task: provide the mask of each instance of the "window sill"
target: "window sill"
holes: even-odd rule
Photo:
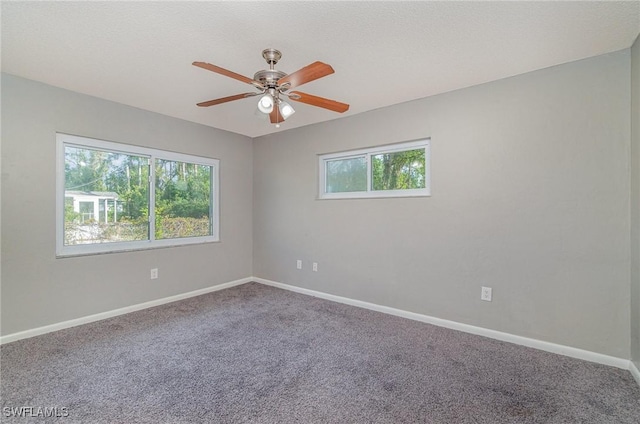
[[[174,243],[160,243],[140,242],[133,245],[118,243],[108,243],[88,245],[82,245],[68,246],[56,253],[56,259],[61,259],[88,256],[103,255],[117,253],[127,253],[160,249],[175,248],[190,246],[213,244],[220,243],[220,239],[210,239],[198,238],[198,240],[180,239],[180,241],[174,240]],[[83,249],[74,249],[81,246]]]
[[[400,198],[432,197],[430,191],[424,190],[411,190],[413,191],[404,190],[402,191],[370,192],[360,192],[338,193],[326,193],[318,196],[315,200],[333,200],[356,199],[377,199]]]

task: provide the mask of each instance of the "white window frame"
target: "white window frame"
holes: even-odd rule
[[[319,192],[318,199],[346,199],[369,198],[412,197],[425,197],[431,195],[430,138],[426,139],[361,149],[319,155]],[[425,152],[425,188],[415,189],[385,190],[372,190],[371,157],[379,154],[399,152],[410,150],[414,150],[424,148]],[[366,191],[361,191],[330,193],[326,192],[326,163],[329,161],[357,158],[358,157],[364,157],[367,165],[367,187]]]
[[[139,250],[216,242],[220,242],[219,235],[219,160],[215,159],[131,145],[60,133],[56,133],[56,257],[76,256]],[[102,151],[148,157],[150,162],[149,177],[149,240],[71,245],[64,245],[65,181],[65,150],[66,146],[92,149]],[[210,214],[211,235],[206,236],[164,239],[155,239],[155,159],[190,163],[212,167],[211,179],[212,203]]]

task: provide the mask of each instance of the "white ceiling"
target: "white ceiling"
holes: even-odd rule
[[[640,2],[331,2],[327,1],[277,2],[2,2],[2,71],[94,96],[253,137],[337,118],[630,47],[640,31]],[[290,73],[317,60],[331,64],[336,73],[303,86],[299,90],[351,104],[345,115],[294,102],[297,112],[278,129],[255,114],[257,97],[206,108],[195,107],[196,102],[252,91],[252,86],[190,65],[194,61],[206,61],[251,78],[257,70],[268,68],[260,54],[264,48],[278,48],[284,56],[275,68]]]

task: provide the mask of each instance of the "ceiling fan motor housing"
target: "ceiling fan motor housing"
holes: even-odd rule
[[[259,71],[254,74],[254,80],[258,81],[268,88],[276,88],[278,80],[286,76],[287,74],[281,71],[278,71],[274,69],[264,70]]]

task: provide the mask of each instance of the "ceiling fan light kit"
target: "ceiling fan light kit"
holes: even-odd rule
[[[288,92],[293,88],[334,73],[333,68],[329,65],[318,61],[304,67],[299,70],[289,74],[276,70],[275,66],[282,57],[282,53],[275,49],[265,49],[261,54],[269,66],[269,70],[262,70],[255,73],[253,79],[241,75],[217,66],[204,62],[193,62],[193,65],[243,82],[251,85],[261,91],[234,95],[199,103],[196,106],[205,107],[212,106],[249,97],[260,96],[257,107],[260,112],[270,116],[270,122],[278,127],[280,123],[295,113],[295,109],[282,98],[286,97],[291,100],[342,113],[349,109],[349,105],[329,99],[296,91]]]
[[[272,113],[271,112],[273,108],[274,104],[274,102],[273,97],[269,94],[265,94],[265,95],[261,97],[258,103],[258,109],[262,112],[266,114]]]
[[[295,109],[288,103],[285,101],[281,100],[279,104],[280,113],[281,113],[284,119],[286,119],[295,113]]]

